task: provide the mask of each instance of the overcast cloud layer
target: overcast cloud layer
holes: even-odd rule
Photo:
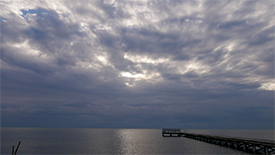
[[[1,126],[34,127],[81,127],[112,128],[157,128],[168,127],[191,128],[231,128],[264,129],[274,128],[274,92],[275,88],[274,73],[274,2],[270,0],[257,1],[233,0],[212,1],[208,0],[136,1],[121,1],[117,0],[107,1],[96,1],[51,0],[47,1],[23,0],[0,0],[1,42]]]

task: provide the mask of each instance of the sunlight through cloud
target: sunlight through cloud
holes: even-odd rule
[[[275,89],[275,83],[262,83],[261,87],[258,88],[264,90],[274,91]]]
[[[146,63],[155,64],[167,62],[170,60],[168,58],[164,58],[154,59],[147,57],[149,56],[137,55],[126,54],[125,53],[124,58],[136,63]]]

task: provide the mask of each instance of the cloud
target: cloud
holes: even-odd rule
[[[1,25],[2,119],[2,124],[9,127],[12,123],[18,123],[20,115],[25,119],[32,119],[32,115],[40,115],[35,120],[20,124],[20,126],[58,126],[58,122],[39,124],[40,120],[50,120],[58,117],[62,125],[68,127],[142,127],[159,128],[166,125],[171,126],[186,126],[192,128],[208,128],[212,126],[218,128],[223,123],[218,117],[228,119],[228,128],[257,128],[253,123],[253,119],[238,120],[231,116],[250,115],[256,111],[258,120],[267,120],[263,128],[274,128],[274,123],[266,118],[274,118],[269,109],[274,108],[274,93],[274,58],[274,3],[269,1],[168,1],[51,1],[0,1],[1,12],[0,17]],[[239,127],[240,121],[249,121],[246,125]],[[139,122],[140,126],[133,124],[133,120]],[[245,113],[247,107],[254,109]],[[75,120],[70,125],[68,119]],[[92,125],[83,125],[92,121]],[[199,122],[193,125],[192,121]],[[263,116],[266,111],[268,115]]]

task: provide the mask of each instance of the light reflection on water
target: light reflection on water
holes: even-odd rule
[[[190,139],[180,137],[174,138],[165,138],[161,136],[161,129],[52,129],[18,128],[1,128],[1,154],[11,154],[12,145],[17,145],[18,141],[22,141],[18,154],[245,154],[242,152],[238,151]]]
[[[153,138],[151,141],[149,138],[150,135],[154,134],[153,130],[149,130],[131,129],[121,129],[119,130],[118,131],[118,136],[121,142],[121,145],[119,146],[120,154],[145,154],[152,153],[154,153],[149,151],[151,150],[157,150],[155,143],[153,142]],[[160,136],[159,132],[157,136]]]

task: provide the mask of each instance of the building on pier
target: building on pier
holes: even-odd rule
[[[181,137],[182,135],[181,129],[173,129],[163,128],[162,131],[162,136],[165,137]]]

